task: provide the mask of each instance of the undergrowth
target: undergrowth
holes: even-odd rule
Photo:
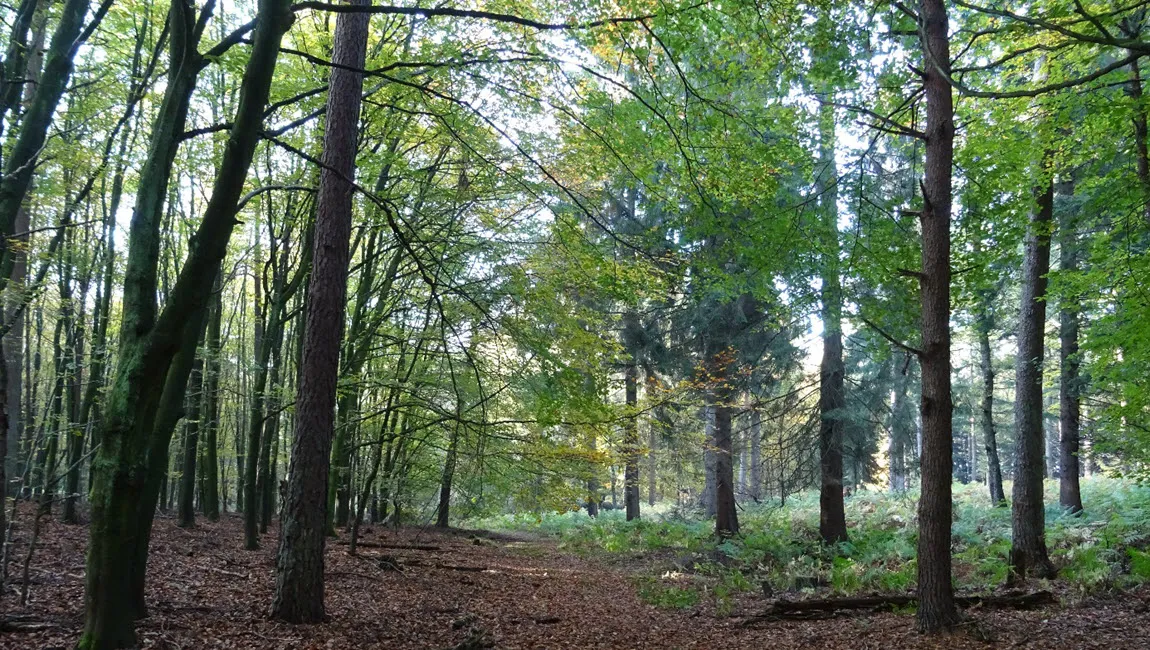
[[[683,576],[706,577],[720,611],[736,593],[762,587],[770,592],[816,590],[845,595],[870,592],[903,592],[916,586],[916,493],[897,495],[885,492],[859,492],[845,500],[850,541],[829,547],[820,543],[818,532],[818,494],[811,492],[789,497],[785,506],[762,504],[744,505],[739,514],[741,533],[733,539],[719,540],[713,535],[713,524],[696,513],[644,505],[643,519],[627,523],[621,511],[608,511],[593,519],[581,511],[535,515],[508,515],[476,521],[469,525],[492,529],[523,530],[555,536],[562,548],[586,556],[642,557],[649,560],[655,574],[638,578],[640,596],[655,605],[691,608],[697,601],[699,587]],[[1081,482],[1086,512],[1076,516],[1064,512],[1055,502],[1047,504],[1047,544],[1061,581],[1080,596],[1150,582],[1150,487],[1119,479],[1097,477]],[[953,567],[956,589],[982,592],[1002,585],[1007,577],[1010,542],[1010,508],[991,506],[983,485],[954,485]],[[1057,484],[1047,483],[1046,495],[1057,497]]]

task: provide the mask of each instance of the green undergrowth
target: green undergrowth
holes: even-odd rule
[[[605,512],[593,519],[581,511],[494,517],[470,524],[492,529],[523,530],[554,536],[563,550],[598,559],[644,560],[638,584],[640,596],[654,605],[691,608],[698,600],[700,590],[711,591],[720,610],[737,593],[764,588],[771,592],[816,591],[844,595],[873,592],[903,592],[916,586],[916,493],[863,492],[845,500],[850,541],[828,547],[818,540],[818,493],[805,493],[789,497],[785,506],[754,503],[739,512],[741,533],[732,539],[720,540],[713,535],[713,524],[694,513],[657,507],[644,509],[643,519],[627,523],[621,511]],[[1076,516],[1061,511],[1056,502],[1047,504],[1047,544],[1061,581],[1079,595],[1130,587],[1150,580],[1150,486],[1113,478],[1091,478],[1081,483],[1086,513]],[[990,506],[984,485],[954,485],[953,567],[956,587],[963,591],[985,591],[1002,585],[1007,577],[1007,560],[1010,543],[1010,508]],[[1057,483],[1047,482],[1046,495],[1057,497]]]

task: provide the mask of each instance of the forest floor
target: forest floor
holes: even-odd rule
[[[640,597],[641,578],[666,558],[644,557],[608,562],[576,557],[557,548],[552,540],[525,534],[451,530],[366,528],[359,556],[351,557],[339,539],[328,543],[326,607],[331,621],[321,626],[292,626],[267,618],[273,587],[274,526],[265,537],[262,550],[243,551],[241,519],[230,515],[215,523],[200,520],[194,529],[181,529],[170,518],[158,517],[153,534],[147,588],[150,615],[137,628],[144,648],[432,648],[851,648],[1150,648],[1150,588],[1031,611],[976,610],[956,633],[930,638],[916,633],[912,614],[876,613],[816,621],[756,621],[771,603],[761,593],[745,592],[720,609],[708,598],[685,608],[655,607]],[[18,522],[8,586],[0,601],[0,648],[72,648],[82,629],[86,527],[65,525],[46,517],[29,570],[28,603],[18,606],[31,519],[29,510]]]

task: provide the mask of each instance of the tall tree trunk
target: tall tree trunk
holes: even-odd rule
[[[922,422],[921,493],[919,505],[917,626],[926,633],[951,628],[959,619],[953,596],[951,561],[952,497],[952,409],[950,351],[950,240],[954,130],[952,89],[946,77],[950,68],[947,9],[944,0],[919,0],[919,32],[922,49],[927,120],[921,222],[922,244],[922,268],[920,287],[922,329],[920,362],[922,379],[921,414]]]
[[[996,292],[985,290],[980,297],[975,327],[979,343],[980,359],[981,388],[979,421],[983,436],[987,459],[987,481],[991,503],[997,506],[1005,506],[1006,502],[1003,487],[1003,480],[997,444],[993,410],[995,377],[990,335],[995,323],[990,307]]]
[[[441,479],[440,492],[437,512],[436,527],[445,528],[449,527],[450,504],[452,484],[454,476],[459,436],[459,428],[461,424],[457,422],[453,427],[450,438]]]
[[[259,532],[262,534],[267,532],[275,502],[275,473],[273,461],[273,441],[278,444],[280,413],[279,397],[281,374],[281,352],[284,330],[282,326],[276,330],[276,340],[272,343],[275,347],[272,352],[272,365],[269,381],[269,396],[266,402],[267,406],[264,427],[261,437],[261,447],[259,457],[258,475],[255,494],[259,495]]]
[[[750,412],[750,421],[749,432],[751,448],[750,461],[750,485],[749,494],[752,499],[757,502],[762,498],[762,488],[763,484],[762,467],[762,415],[757,404],[752,404]]]
[[[194,496],[199,443],[199,434],[201,427],[201,407],[204,389],[204,358],[197,355],[191,371],[188,393],[185,397],[189,404],[183,439],[183,456],[182,460],[178,502],[178,525],[182,527],[192,527],[195,521]]]
[[[715,467],[715,487],[716,533],[721,536],[730,536],[738,533],[739,529],[734,491],[734,478],[732,458],[732,437],[730,396],[725,389],[718,389],[714,405]]]
[[[823,251],[821,289],[823,336],[823,354],[820,366],[819,410],[820,414],[820,534],[825,545],[847,541],[843,487],[843,435],[844,423],[842,411],[845,407],[845,375],[841,324],[842,298],[840,275],[837,197],[837,173],[835,163],[835,121],[832,93],[820,106],[819,119],[821,173],[816,184],[822,221],[820,225]]]
[[[220,512],[219,487],[218,432],[220,428],[220,402],[219,398],[221,362],[222,288],[222,272],[217,273],[206,336],[204,391],[202,413],[204,418],[202,466],[203,486],[201,500],[201,508],[204,515],[209,521],[218,521]]]
[[[639,453],[637,408],[638,378],[638,367],[633,360],[629,360],[624,369],[624,382],[626,411],[623,424],[623,450],[625,463],[624,476],[624,499],[627,522],[640,517]]]
[[[1050,269],[1050,232],[1053,208],[1053,181],[1044,177],[1035,189],[1035,208],[1031,210],[1029,228],[1026,236],[1016,363],[1015,428],[1017,454],[1012,499],[1012,545],[1010,556],[1012,579],[1023,580],[1031,573],[1037,577],[1045,578],[1054,577],[1055,570],[1048,556],[1045,541],[1045,509],[1043,489],[1045,438],[1042,385],[1045,333],[1047,276]],[[1048,174],[1043,158],[1043,168],[1037,172],[1043,176]]]
[[[657,455],[656,451],[658,446],[660,428],[662,424],[659,417],[662,411],[662,407],[655,404],[658,383],[658,379],[654,371],[648,368],[645,373],[645,394],[650,412],[648,419],[649,434],[648,439],[647,477],[648,481],[648,505],[653,507],[656,503],[657,491]]]
[[[910,368],[911,358],[907,357],[895,385],[891,408],[889,457],[890,473],[890,491],[902,494],[907,488],[907,469],[906,462],[907,444],[910,440],[909,424],[913,424],[913,417],[910,411],[912,407],[908,402],[908,390],[910,383]]]
[[[368,15],[358,11],[337,16],[324,141],[323,164],[319,185],[313,254],[313,267],[309,281],[306,322],[296,404],[295,433],[276,564],[276,584],[271,616],[289,622],[319,622],[325,618],[323,577],[327,491],[340,347],[338,335],[344,318],[352,209],[352,181],[355,173],[356,146],[363,81],[361,72],[366,54]],[[367,0],[352,0],[354,5],[365,6]]]
[[[703,409],[704,423],[704,488],[700,496],[700,502],[703,508],[705,517],[710,518],[716,516],[717,492],[715,425],[715,404],[709,399]]]
[[[1072,513],[1080,513],[1083,509],[1079,478],[1081,472],[1080,451],[1080,438],[1082,379],[1080,372],[1079,336],[1081,315],[1081,304],[1077,295],[1066,292],[1061,296],[1059,316],[1060,348],[1059,414],[1060,446],[1059,480],[1060,484],[1060,506]],[[1079,252],[1076,210],[1068,207],[1063,210],[1059,225],[1060,253],[1059,270],[1062,275],[1072,276],[1077,272]],[[1059,193],[1069,197],[1073,197],[1074,185],[1072,180],[1059,185]]]
[[[162,312],[156,317],[156,262],[158,258],[158,219],[176,147],[184,128],[189,100],[204,59],[195,51],[202,23],[183,0],[174,0],[169,20],[173,61],[148,155],[140,174],[140,195],[130,228],[117,373],[108,394],[93,467],[92,514],[86,581],[86,622],[78,647],[84,650],[131,647],[136,644],[134,620],[143,615],[143,581],[154,505],[158,497],[155,478],[163,473],[170,433],[156,420],[164,393],[186,387],[187,374],[169,388],[176,357],[190,337],[193,348],[210,294],[212,277],[223,259],[235,222],[236,211],[259,136],[281,39],[294,18],[287,0],[261,0],[233,122],[211,195],[186,260]]]

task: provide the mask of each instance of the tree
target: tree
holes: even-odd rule
[[[134,621],[146,614],[143,598],[148,541],[171,433],[161,418],[161,402],[180,404],[191,366],[175,363],[177,355],[194,349],[210,293],[212,272],[219,267],[235,221],[235,215],[262,123],[281,40],[294,18],[284,0],[262,0],[230,135],[230,143],[217,171],[215,186],[196,235],[196,246],[186,261],[160,315],[155,315],[156,264],[158,245],[158,206],[163,196],[197,73],[205,60],[195,49],[207,21],[208,11],[195,20],[190,6],[176,0],[170,11],[171,71],[140,180],[140,191],[130,233],[122,328],[116,375],[106,401],[105,419],[98,436],[100,444],[92,468],[92,518],[86,582],[86,628],[78,646],[87,650],[135,646]]]
[[[329,92],[312,259],[297,399],[295,433],[281,525],[282,529],[276,563],[276,587],[271,611],[274,618],[296,623],[315,623],[325,619],[323,575],[329,459],[332,442],[340,341],[331,333],[341,331],[346,297],[358,131],[369,18],[365,12],[342,12],[337,18]],[[367,6],[366,0],[354,0],[350,6]]]
[[[949,80],[950,52],[947,11],[943,0],[921,0],[918,7],[918,26],[923,62],[923,83],[926,102],[925,158],[920,219],[922,238],[922,267],[920,281],[922,331],[920,359],[921,377],[922,455],[921,459],[922,485],[919,506],[918,569],[918,627],[924,631],[935,632],[952,626],[960,619],[954,601],[951,575],[952,477],[952,412],[950,352],[950,222],[952,202],[952,173],[954,138],[954,112],[951,86]]]
[[[1042,385],[1046,312],[1046,296],[1047,278],[1050,268],[1050,233],[1053,216],[1053,180],[1045,163],[1038,172],[1040,178],[1034,189],[1035,208],[1031,210],[1025,244],[1016,368],[1015,425],[1017,452],[1012,500],[1012,545],[1010,556],[1013,579],[1023,579],[1030,573],[1043,578],[1053,577],[1055,570],[1048,556],[1045,543],[1045,505],[1043,495],[1045,429],[1043,414]]]

